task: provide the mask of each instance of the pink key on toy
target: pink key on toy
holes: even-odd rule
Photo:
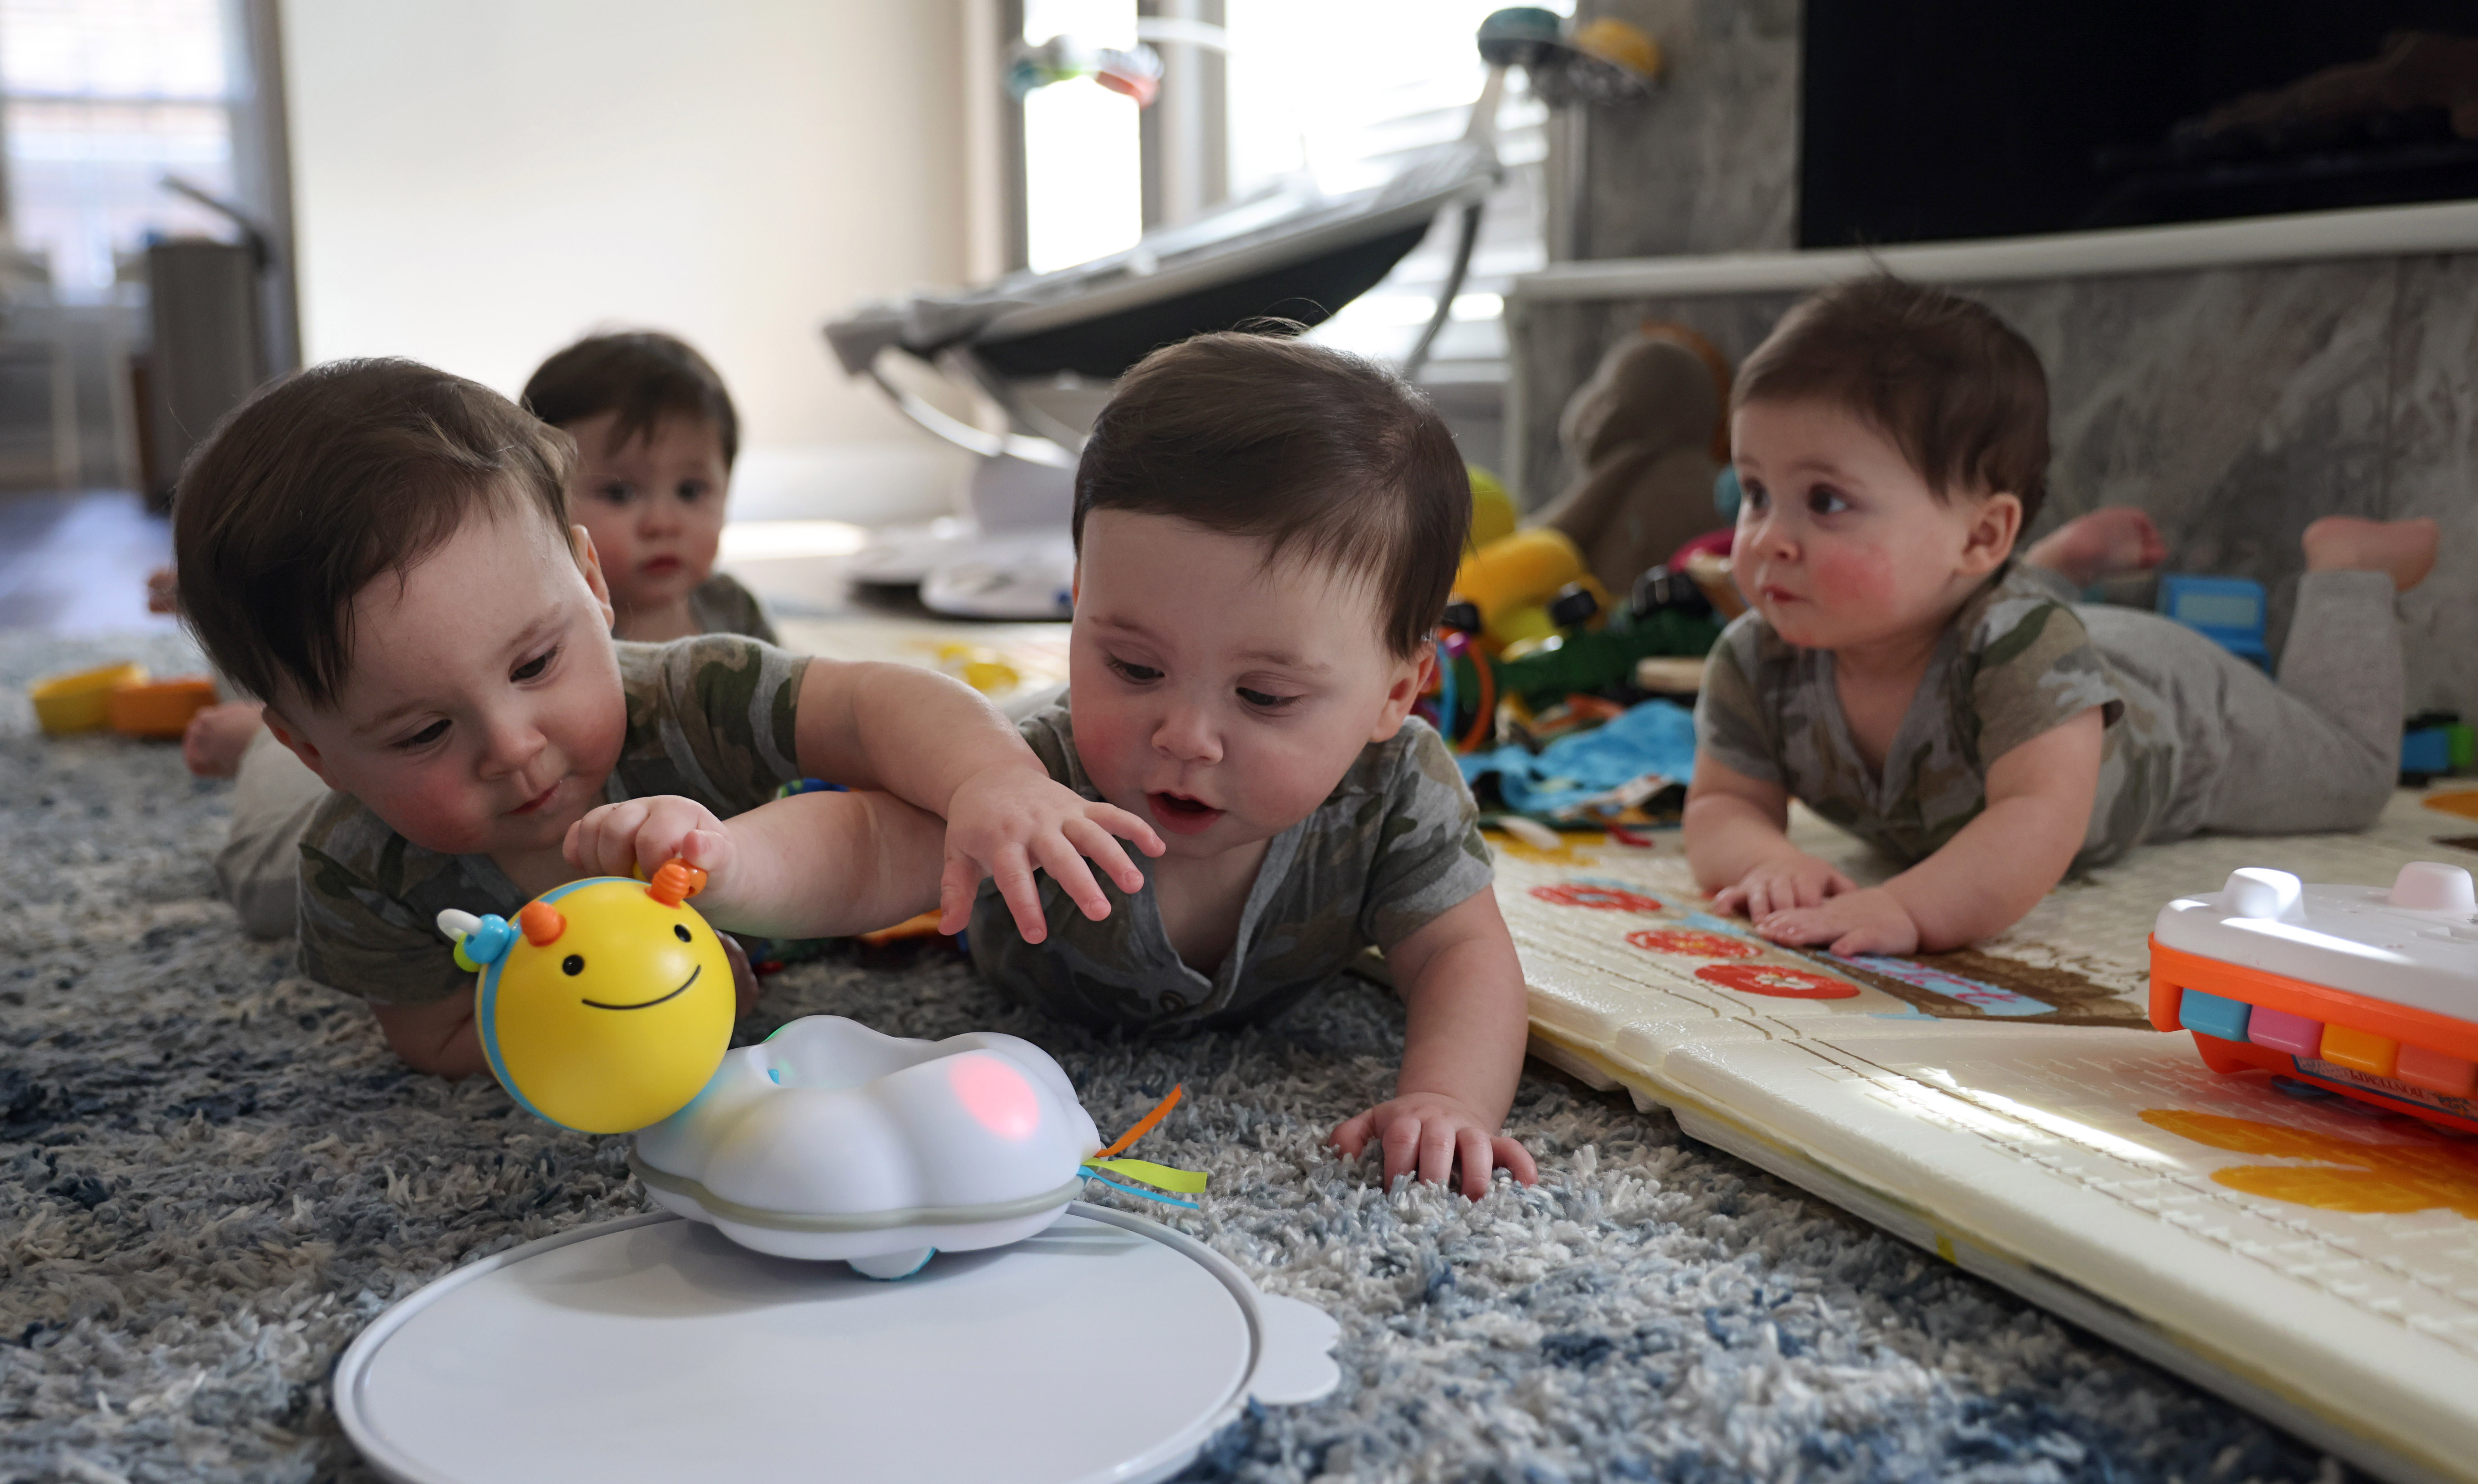
[[[2324,1022],[2257,1005],[2249,1019],[2247,1039],[2254,1044],[2300,1056],[2313,1057],[2319,1055]]]
[[[2405,1044],[2400,1046],[2394,1074],[2400,1081],[2449,1096],[2469,1097],[2478,1088],[2478,1064],[2424,1047]]]

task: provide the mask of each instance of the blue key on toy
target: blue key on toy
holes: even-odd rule
[[[2252,1007],[2241,1001],[2190,989],[2181,990],[2178,1023],[2185,1028],[2226,1041],[2243,1042],[2247,1040]]]

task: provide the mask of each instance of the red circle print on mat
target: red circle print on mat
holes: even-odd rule
[[[1537,898],[1561,905],[1602,910],[1635,912],[1658,912],[1663,905],[1656,899],[1615,887],[1589,882],[1565,882],[1548,886],[1538,886],[1531,889],[1531,894]]]
[[[1705,965],[1695,970],[1696,977],[1737,992],[1775,997],[1824,999],[1854,997],[1859,993],[1856,986],[1816,973],[1772,966],[1738,964]]]
[[[1757,944],[1721,933],[1688,929],[1646,929],[1627,934],[1626,943],[1648,951],[1684,956],[1716,959],[1741,959],[1757,956],[1761,950]]]

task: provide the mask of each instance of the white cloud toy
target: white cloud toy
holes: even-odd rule
[[[1026,1040],[978,1031],[935,1042],[887,1037],[842,1017],[817,1016],[789,1022],[762,1044],[728,1051],[711,1081],[686,1107],[637,1134],[630,1165],[661,1206],[713,1225],[743,1246],[785,1257],[844,1260],[870,1277],[898,1278],[918,1270],[935,1250],[968,1250],[1017,1242],[1050,1225],[1081,1190],[1083,1163],[1102,1147],[1097,1129],[1056,1061]]]

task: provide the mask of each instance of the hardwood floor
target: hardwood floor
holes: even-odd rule
[[[71,493],[0,494],[0,629],[26,629],[62,634],[171,630],[175,620],[146,612],[145,579],[149,571],[170,561],[171,541],[168,519],[146,513],[138,494],[123,490],[93,490]]]

